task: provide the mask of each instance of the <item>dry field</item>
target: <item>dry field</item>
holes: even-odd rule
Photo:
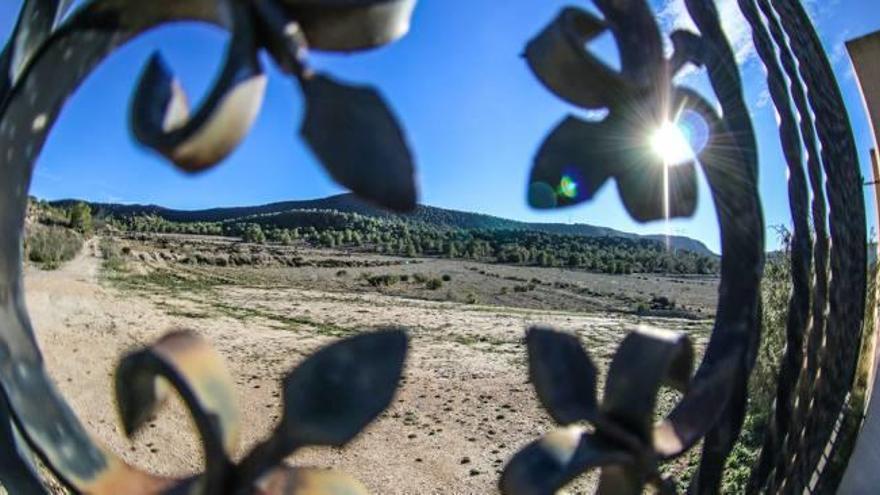
[[[112,372],[119,355],[134,347],[147,344],[172,328],[190,328],[206,337],[226,359],[236,380],[244,428],[242,453],[271,430],[279,415],[279,378],[313,350],[340,337],[383,326],[408,327],[411,345],[403,382],[393,405],[346,449],[309,449],[289,460],[295,464],[337,467],[357,476],[376,494],[493,494],[499,470],[514,451],[553,426],[538,404],[528,381],[522,337],[527,326],[544,325],[578,334],[601,369],[605,370],[617,345],[627,332],[641,325],[688,332],[701,348],[708,337],[717,281],[705,278],[670,278],[654,276],[609,276],[553,269],[515,267],[449,260],[396,258],[337,251],[238,245],[223,239],[166,237],[116,241],[125,254],[113,264],[103,261],[98,241],[91,241],[79,257],[54,272],[28,267],[26,277],[28,302],[51,375],[89,430],[132,463],[159,473],[180,475],[201,469],[199,447],[180,404],[171,404],[133,441],[126,440],[117,423],[111,391]],[[633,309],[659,295],[675,299],[682,310],[669,313],[688,318],[638,316]],[[573,493],[587,492],[595,480],[584,478],[571,487]],[[442,286],[432,290],[424,280],[441,279]],[[251,263],[237,265],[235,256],[250,257]]]

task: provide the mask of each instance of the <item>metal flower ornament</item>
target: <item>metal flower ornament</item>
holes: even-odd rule
[[[609,113],[600,121],[589,121],[573,116],[567,117],[551,132],[538,153],[529,183],[528,200],[536,208],[550,208],[573,205],[589,200],[610,179],[615,179],[621,197],[629,213],[639,221],[692,215],[696,205],[696,178],[693,155],[679,125],[688,124],[698,152],[707,144],[708,126],[703,118],[687,107],[687,101],[679,96],[671,84],[671,69],[663,54],[663,46],[650,10],[615,8],[608,4],[612,17],[603,21],[587,11],[571,7],[564,9],[548,27],[527,45],[525,57],[530,67],[542,83],[561,98],[586,110],[604,110]],[[622,70],[618,73],[583,48],[585,44],[611,28],[613,12],[626,9],[632,15],[620,29],[629,29],[634,35],[620,40]]]
[[[588,420],[596,429],[590,433],[577,426],[559,431],[517,453],[506,468],[500,487],[505,494],[550,494],[588,468],[602,467],[599,493],[639,493],[647,482],[666,492],[673,488],[657,474],[657,464],[681,454],[703,439],[702,461],[690,489],[692,493],[717,493],[725,460],[741,430],[745,410],[747,381],[755,360],[759,338],[759,284],[763,269],[764,228],[757,188],[757,155],[753,128],[743,99],[737,64],[722,30],[714,2],[707,0],[684,0],[699,33],[678,30],[670,35],[673,53],[668,59],[653,13],[644,0],[592,0],[603,17],[569,6],[526,46],[525,59],[537,78],[558,97],[583,109],[606,113],[598,122],[569,116],[551,131],[535,157],[528,188],[528,201],[536,209],[568,207],[590,200],[609,179],[615,180],[623,204],[634,219],[641,222],[693,215],[697,202],[696,163],[702,168],[716,205],[722,243],[721,282],[715,326],[706,354],[689,383],[690,348],[680,337],[638,333],[628,336],[612,363],[604,404],[596,405],[594,368],[573,338],[544,331],[530,331],[529,350],[532,378],[542,403],[561,425]],[[673,77],[688,65],[706,68],[718,101],[718,107],[697,92],[673,83]],[[685,394],[666,419],[651,427],[654,398],[660,385],[667,379]],[[620,71],[608,66],[589,51],[588,43],[607,31],[613,35],[619,49]]]
[[[658,470],[661,461],[672,459],[687,451],[706,431],[687,424],[695,419],[688,410],[677,409],[659,423],[654,424],[654,408],[662,385],[694,395],[705,401],[723,401],[729,391],[729,380],[721,379],[714,383],[701,382],[698,389],[690,389],[693,365],[693,350],[689,339],[682,334],[644,329],[627,335],[614,357],[608,375],[602,404],[596,398],[596,368],[575,336],[533,327],[527,335],[530,377],[542,404],[558,424],[565,425],[519,451],[504,469],[500,483],[502,493],[522,495],[552,494],[589,469],[601,468],[599,493],[640,494],[647,483],[662,493],[674,493],[673,481],[662,477]],[[592,430],[582,426],[583,421],[592,424]],[[702,421],[703,429],[710,425]]]
[[[160,54],[154,55],[144,71],[132,104],[132,132],[139,142],[155,150],[185,171],[199,171],[211,166],[227,156],[246,134],[256,117],[264,94],[266,79],[258,59],[258,52],[265,49],[284,72],[294,77],[303,94],[306,107],[300,133],[303,138],[334,179],[366,199],[396,210],[405,211],[414,208],[416,200],[412,159],[402,132],[383,99],[374,89],[342,83],[325,74],[313,72],[307,65],[306,56],[309,48],[337,51],[350,51],[387,43],[406,32],[414,0],[342,2],[327,1],[228,0],[215,3],[218,17],[227,23],[232,35],[224,66],[212,90],[198,110],[191,112],[184,92]],[[349,18],[330,15],[341,8],[348,11]]]
[[[312,493],[368,493],[359,482],[342,474],[325,470],[284,467],[283,460],[301,448],[309,446],[344,446],[386,408],[393,398],[401,374],[407,347],[407,338],[401,330],[388,330],[362,335],[333,344],[310,356],[282,381],[284,411],[281,420],[269,438],[258,445],[236,465],[230,460],[237,447],[240,429],[233,391],[233,380],[219,355],[205,342],[192,332],[180,331],[166,335],[154,345],[126,356],[116,369],[116,397],[125,432],[131,437],[153,416],[166,395],[167,388],[157,387],[157,380],[169,384],[179,393],[194,418],[205,452],[205,471],[203,475],[179,482],[157,478],[150,480],[157,486],[174,486],[181,493],[250,493],[273,494]],[[105,475],[117,488],[138,489],[128,467]]]
[[[114,50],[149,29],[174,21],[208,22],[231,32],[224,64],[211,90],[196,109],[190,109],[187,96],[159,53],[148,61],[131,102],[131,130],[138,142],[164,156],[185,172],[206,170],[230,154],[247,133],[261,106],[266,82],[259,55],[264,51],[302,90],[306,107],[300,135],[336,181],[368,200],[401,212],[417,204],[412,158],[401,129],[383,99],[374,89],[343,83],[307,67],[307,50],[352,51],[388,44],[406,33],[415,0],[186,0],[171,2],[120,0],[90,0],[72,12],[70,0],[25,0],[13,33],[0,56],[0,315],[0,481],[10,493],[48,493],[32,461],[32,453],[72,492],[94,494],[329,494],[365,492],[359,483],[339,474],[282,467],[282,460],[301,447],[312,445],[344,445],[386,407],[394,394],[406,351],[406,336],[399,330],[362,335],[327,347],[306,360],[284,380],[284,414],[273,435],[236,465],[230,460],[239,432],[230,379],[219,357],[194,334],[178,331],[121,361],[116,378],[116,394],[125,431],[133,435],[162,402],[156,382],[168,383],[180,394],[195,420],[205,449],[205,473],[185,480],[161,478],[132,468],[92,438],[57,391],[44,366],[24,301],[22,277],[22,243],[29,188],[35,162],[63,105],[99,62]]]

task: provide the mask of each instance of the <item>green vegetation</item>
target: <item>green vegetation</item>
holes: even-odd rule
[[[316,247],[340,248],[406,257],[429,256],[518,265],[566,268],[613,274],[645,273],[714,274],[718,269],[718,259],[686,251],[668,251],[662,243],[653,240],[616,237],[592,237],[518,229],[470,229],[440,226],[392,217],[375,217],[329,210],[296,210],[278,214],[250,217],[219,222],[172,222],[155,215],[122,216],[110,218],[110,223],[121,230],[132,232],[177,233],[200,235],[222,235],[242,238],[245,242],[286,244],[301,243]]]
[[[389,287],[395,285],[401,281],[400,277],[396,275],[390,274],[386,274],[382,275],[368,275],[366,278],[367,282],[372,286],[377,287]]]
[[[103,237],[100,242],[99,247],[104,267],[111,270],[121,271],[125,269],[125,263],[123,250],[114,239],[107,237]]]
[[[93,230],[93,223],[91,209],[87,203],[80,202],[73,205],[70,210],[70,218],[69,222],[71,228],[85,235],[89,235]]]
[[[250,243],[257,243],[261,244],[266,242],[266,236],[263,231],[259,224],[248,224],[243,230],[240,235],[243,241]]]
[[[787,246],[782,255],[769,258],[765,266],[765,272],[762,284],[763,307],[762,338],[757,360],[749,382],[749,401],[747,413],[740,439],[729,456],[721,491],[725,493],[744,493],[753,467],[760,453],[767,424],[772,419],[773,405],[777,390],[777,379],[780,362],[785,347],[786,321],[791,288],[790,255]]]
[[[790,237],[786,229],[779,229],[784,249],[779,255],[768,258],[762,283],[763,311],[762,339],[756,364],[750,379],[748,408],[741,436],[727,461],[725,476],[721,489],[722,493],[745,493],[751,471],[760,453],[768,421],[772,420],[773,406],[777,391],[777,383],[780,361],[785,349],[786,325],[788,306],[791,290],[790,253],[788,244]],[[842,471],[853,445],[848,442],[855,436],[845,432],[854,433],[859,427],[865,399],[866,379],[872,358],[871,351],[873,332],[864,332],[861,345],[861,355],[850,399],[844,411],[844,418],[839,436],[844,441],[837,443],[827,469]],[[876,263],[868,271],[867,301],[863,328],[873,328],[873,314],[877,267]]]
[[[173,295],[176,301],[196,304],[197,308],[184,308],[166,303],[160,303],[167,315],[197,319],[209,318],[219,315],[243,321],[255,318],[268,320],[287,330],[298,330],[304,327],[309,327],[309,331],[322,335],[340,338],[355,334],[359,330],[344,327],[330,323],[317,321],[304,316],[287,316],[262,308],[246,307],[225,302],[219,297],[207,297],[229,282],[223,278],[201,273],[180,273],[176,271],[159,269],[143,274],[117,271],[105,263],[105,277],[118,288],[147,294],[164,293]]]
[[[43,269],[50,270],[57,269],[61,264],[74,258],[81,250],[83,242],[81,236],[72,230],[63,227],[53,226],[43,226],[37,225],[29,230],[25,243],[28,260],[39,264]]]
[[[94,224],[89,205],[81,202],[71,204],[68,208],[55,207],[46,202],[30,198],[27,214],[28,224],[24,246],[27,259],[48,270],[56,269],[66,262],[74,258],[82,248],[84,237],[90,236],[94,229]]]

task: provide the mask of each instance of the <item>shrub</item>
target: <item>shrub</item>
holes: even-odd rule
[[[399,277],[395,275],[388,274],[381,275],[371,276],[367,278],[368,283],[375,287],[386,286],[393,286],[399,282]]]
[[[413,280],[417,283],[418,283],[422,284],[427,283],[428,279],[426,276],[420,273],[417,273],[413,275]]]
[[[749,475],[760,451],[767,423],[772,417],[773,404],[777,389],[777,379],[780,361],[785,345],[787,311],[791,291],[790,250],[785,236],[781,235],[783,242],[783,252],[778,256],[769,258],[766,264],[761,288],[762,296],[762,331],[761,342],[756,363],[750,378],[749,389],[749,404],[741,436],[727,462],[726,472],[722,487],[723,493],[741,493],[745,491]]]
[[[99,247],[102,259],[106,260],[122,256],[122,251],[120,247],[115,243],[113,239],[105,237],[100,240]]]
[[[259,224],[248,224],[243,233],[242,234],[242,239],[244,242],[261,244],[266,242],[266,238],[265,234]]]
[[[61,227],[47,227],[36,229],[30,232],[26,241],[28,259],[33,262],[41,264],[43,268],[49,270],[58,268],[61,264],[74,258],[79,252],[82,247],[82,238],[74,231]]]
[[[113,270],[121,270],[124,266],[123,249],[112,239],[104,236],[99,243],[99,249],[104,262],[104,267]]]
[[[450,275],[446,274],[445,273],[442,277],[442,281],[445,282],[450,282],[452,279]]]
[[[345,270],[340,270],[336,272],[336,276],[338,277],[342,277],[346,276],[348,272]]]
[[[70,217],[70,227],[80,233],[88,235],[87,234],[91,233],[93,226],[91,210],[88,204],[82,202],[78,202],[71,208]]]
[[[440,289],[443,285],[443,281],[441,279],[437,278],[433,278],[433,279],[428,280],[426,284],[426,288],[430,290],[436,290]]]

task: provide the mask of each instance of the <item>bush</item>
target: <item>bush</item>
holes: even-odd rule
[[[261,244],[266,242],[266,238],[265,234],[259,224],[248,224],[243,233],[242,234],[242,239],[244,242]]]
[[[433,279],[427,281],[426,286],[427,289],[432,290],[436,290],[440,289],[443,285],[443,281],[441,279],[437,278],[433,278]]]
[[[80,202],[74,205],[71,209],[70,216],[70,227],[78,232],[88,235],[92,231],[93,227],[92,216],[90,207],[86,203]]]
[[[442,281],[445,282],[450,282],[452,279],[450,275],[446,274],[445,273],[442,277]]]
[[[371,276],[367,278],[369,284],[375,287],[386,286],[386,287],[395,285],[400,281],[399,277],[395,275],[388,274],[381,275]]]
[[[723,493],[745,493],[749,476],[761,449],[767,422],[772,419],[773,404],[776,396],[780,360],[784,352],[788,306],[791,291],[790,252],[785,236],[781,235],[783,242],[783,252],[778,256],[771,257],[767,260],[761,286],[762,298],[762,335],[756,363],[749,381],[749,400],[747,413],[740,438],[727,461],[722,488]]]
[[[123,254],[126,250],[120,247],[112,238],[103,237],[99,244],[99,249],[104,262],[104,267],[113,270],[121,270],[125,265]],[[127,252],[131,252],[129,248]]]
[[[26,242],[28,259],[33,262],[41,264],[43,268],[49,270],[59,268],[61,264],[74,258],[80,251],[83,243],[81,236],[72,230],[61,227],[42,227],[29,232]]]

